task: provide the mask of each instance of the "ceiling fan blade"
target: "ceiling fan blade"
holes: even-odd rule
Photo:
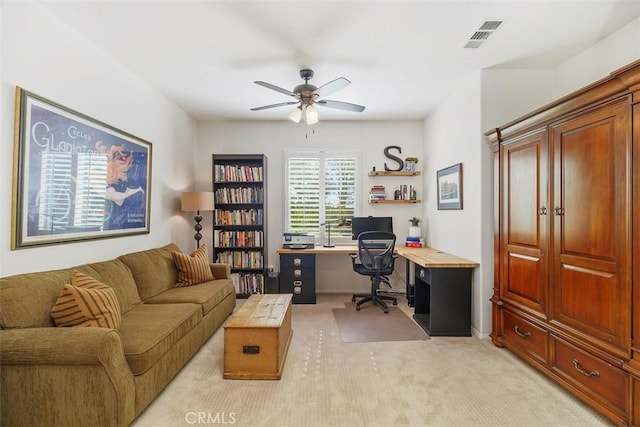
[[[340,101],[328,100],[321,100],[314,102],[319,105],[330,108],[356,112],[361,112],[365,110],[365,106],[344,102]]]
[[[252,108],[249,110],[253,111],[256,111],[284,106],[296,104],[299,102],[297,101],[291,101],[289,102],[284,102],[257,107]]]
[[[313,94],[320,98],[327,96],[341,89],[342,89],[351,84],[349,80],[343,77],[334,80],[316,89]]]
[[[255,81],[254,83],[273,90],[290,96],[296,97],[298,96],[294,93],[288,90],[271,84],[263,81]]]

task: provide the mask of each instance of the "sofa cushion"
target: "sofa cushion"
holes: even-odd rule
[[[141,302],[131,271],[124,263],[118,260],[112,260],[63,269],[21,274],[0,279],[0,327],[8,329],[17,328],[50,327],[55,326],[50,314],[52,308],[65,285],[70,283],[73,272],[78,271],[88,275],[113,288],[120,306],[120,312],[124,313]]]
[[[180,250],[175,244],[169,244],[162,247],[123,255],[118,258],[128,266],[135,280],[140,297],[145,300],[159,294],[164,291],[174,287],[177,281],[178,273],[175,263],[172,256],[172,252]]]
[[[56,303],[52,309],[51,314],[57,326],[67,326],[100,327],[115,329],[119,327],[121,319],[120,308],[114,290],[110,287],[82,273],[75,272],[72,278],[72,284],[66,284]]]
[[[121,313],[125,313],[142,302],[140,297],[131,271],[126,264],[117,259],[107,261],[92,263],[76,267],[74,270],[85,274],[113,288],[115,292],[120,305]]]
[[[202,319],[200,306],[195,304],[150,304],[142,303],[123,315],[119,331],[122,337],[125,356],[134,375],[140,375],[148,370],[193,328],[198,326]]]
[[[69,269],[63,269],[52,271],[29,273],[0,278],[0,325],[2,329],[50,327],[55,326],[50,314],[51,310],[64,287],[70,281],[73,270]]]
[[[188,255],[181,252],[172,252],[173,258],[178,269],[178,280],[176,284],[177,287],[185,287],[195,285],[215,279],[211,271],[209,264],[208,253],[206,245],[202,245],[192,253]]]
[[[152,298],[148,299],[145,303],[154,304],[181,303],[193,303],[200,304],[202,308],[202,315],[205,316],[215,307],[229,295],[236,292],[229,279],[219,279],[188,287],[172,288]]]

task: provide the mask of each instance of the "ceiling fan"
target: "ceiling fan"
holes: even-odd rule
[[[290,105],[299,104],[289,114],[289,118],[298,124],[303,119],[309,126],[318,122],[318,112],[315,105],[337,109],[356,112],[360,112],[364,111],[365,107],[360,105],[339,101],[324,99],[324,97],[333,93],[347,86],[352,82],[342,76],[320,87],[317,87],[307,82],[315,75],[312,69],[303,69],[299,72],[301,77],[306,82],[297,86],[292,91],[261,81],[253,82],[262,86],[290,96],[297,100],[284,102],[251,108],[252,111],[256,111]]]

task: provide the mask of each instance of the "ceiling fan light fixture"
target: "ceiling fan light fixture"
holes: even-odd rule
[[[288,116],[290,120],[291,120],[296,123],[299,123],[302,117],[302,110],[300,106],[296,107],[297,108],[292,109]]]
[[[305,120],[308,125],[312,125],[318,123],[319,120],[318,113],[317,109],[312,105],[308,105],[305,110]]]

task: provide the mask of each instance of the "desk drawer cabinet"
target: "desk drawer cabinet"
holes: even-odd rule
[[[280,254],[280,292],[293,294],[293,303],[312,304],[316,304],[315,277],[315,254]]]

